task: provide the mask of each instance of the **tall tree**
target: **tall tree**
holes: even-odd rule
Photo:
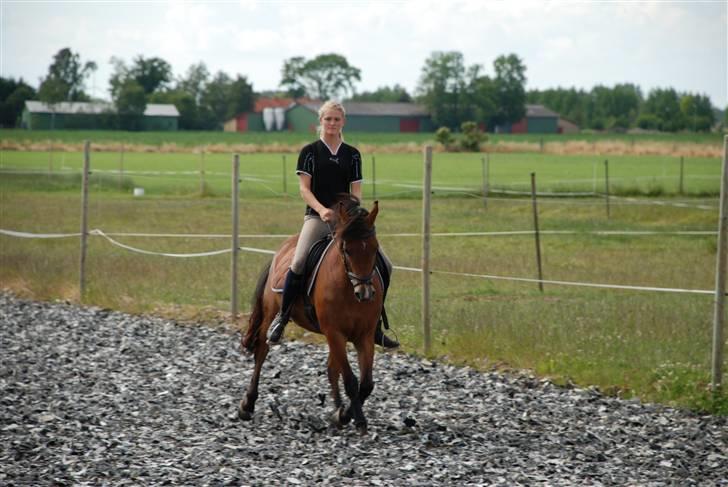
[[[454,130],[459,128],[462,120],[461,108],[465,106],[465,93],[467,86],[467,73],[462,53],[455,51],[444,52],[436,51],[427,58],[423,67],[417,90],[420,101],[428,108],[435,124],[447,127]],[[477,67],[470,70],[477,71]]]
[[[84,101],[90,99],[84,90],[84,84],[87,77],[98,68],[93,60],[82,64],[79,54],[72,52],[70,48],[63,48],[56,53],[46,75],[39,88],[39,95],[42,100],[52,104],[62,101]]]
[[[526,75],[525,77],[526,68],[521,59],[516,54],[500,55],[494,62],[496,98],[497,106],[496,112],[492,118],[492,122],[496,124],[509,123],[514,123],[522,119],[525,115],[526,93],[525,89]]]
[[[680,102],[678,93],[672,88],[663,89],[659,88],[650,91],[643,107],[643,114],[654,116],[658,123],[658,128],[664,131],[673,132],[682,129],[685,125],[685,120],[680,108]]]
[[[189,67],[185,76],[180,78],[177,83],[177,89],[182,90],[190,94],[197,105],[201,100],[202,94],[210,77],[210,74],[204,62],[200,62]]]
[[[146,94],[150,94],[156,91],[166,88],[168,83],[172,80],[172,70],[170,64],[166,61],[157,57],[145,58],[140,55],[135,58],[132,66],[129,71],[129,75],[143,88]]]
[[[686,128],[693,131],[710,131],[715,120],[715,115],[709,98],[705,95],[688,94],[681,95],[680,102],[680,110],[684,119],[686,124]]]
[[[0,77],[0,127],[8,128],[16,126],[21,115],[26,100],[32,100],[36,95],[36,91],[29,85],[24,82],[22,78],[17,81],[11,78]]]
[[[234,80],[226,73],[219,71],[206,86],[201,99],[201,116],[204,120],[204,124],[210,128],[221,129],[225,121],[240,113],[252,110],[253,106],[253,89],[246,77],[238,75]]]
[[[120,120],[120,125],[122,129],[131,130],[138,130],[142,129],[142,120],[144,112],[146,108],[147,100],[146,94],[144,89],[135,79],[128,79],[123,82],[118,91],[115,103]]]
[[[344,56],[333,53],[320,55],[310,60],[306,60],[302,57],[294,57],[285,61],[282,70],[282,77],[281,86],[288,89],[289,95],[297,97],[305,95],[312,98],[324,100],[338,98],[349,93],[354,93],[354,82],[361,79],[361,70],[350,65]]]

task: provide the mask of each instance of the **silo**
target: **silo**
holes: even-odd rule
[[[276,126],[276,130],[280,131],[284,129],[285,123],[285,109],[282,107],[276,107],[274,110],[275,122]]]
[[[266,131],[271,131],[274,127],[274,117],[275,117],[273,108],[269,107],[263,109],[262,116],[263,114],[263,121]]]

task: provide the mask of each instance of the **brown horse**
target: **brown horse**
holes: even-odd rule
[[[318,324],[306,314],[300,295],[295,303],[291,314],[292,320],[305,329],[325,335],[329,347],[328,376],[335,408],[330,420],[338,427],[342,427],[353,418],[359,433],[366,434],[367,423],[361,406],[373,390],[374,335],[383,304],[383,289],[381,280],[376,278],[375,264],[378,247],[374,224],[379,209],[376,200],[370,212],[360,206],[357,199],[350,197],[336,204],[337,223],[335,227],[334,241],[320,264],[311,298]],[[280,286],[291,261],[297,239],[295,235],[286,241],[259,278],[247,331],[242,339],[243,348],[253,353],[255,360],[254,370],[244,398],[239,406],[239,417],[244,420],[251,420],[257,398],[261,369],[270,348],[266,341],[267,329],[280,307],[280,296],[272,289]],[[347,342],[354,343],[358,356],[360,380],[354,374],[347,358]],[[339,379],[342,375],[345,390],[350,402],[348,408],[343,406],[339,388]]]

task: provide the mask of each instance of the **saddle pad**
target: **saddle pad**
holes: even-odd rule
[[[297,234],[285,242],[281,249],[275,257],[272,265],[271,282],[272,290],[277,293],[282,293],[285,282],[286,275],[290,266],[298,237]],[[314,243],[309,252],[304,270],[303,282],[307,282],[306,291],[310,293],[320,264],[334,240],[327,237]]]

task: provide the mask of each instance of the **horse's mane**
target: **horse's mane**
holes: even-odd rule
[[[337,196],[337,205],[342,205],[349,217],[348,221],[343,224],[337,223],[336,234],[345,240],[362,240],[370,237],[375,234],[375,226],[369,227],[365,219],[369,215],[369,211],[360,206],[360,200],[351,194],[343,193]]]

